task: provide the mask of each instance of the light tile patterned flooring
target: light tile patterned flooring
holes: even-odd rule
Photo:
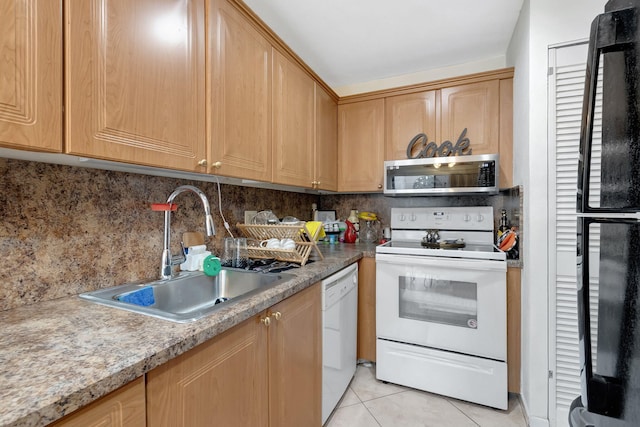
[[[527,425],[519,400],[513,395],[509,395],[509,409],[503,411],[469,403],[451,398],[379,381],[375,377],[375,366],[358,365],[355,376],[338,406],[326,423],[325,427],[475,427],[526,427]]]

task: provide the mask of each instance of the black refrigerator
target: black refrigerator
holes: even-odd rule
[[[568,423],[573,427],[640,427],[640,143],[640,0],[611,0],[606,3],[604,13],[596,17],[591,26],[582,117],[578,174],[577,213],[577,288],[581,377],[581,395],[572,403]],[[594,143],[593,134],[597,92],[602,94],[602,139]]]

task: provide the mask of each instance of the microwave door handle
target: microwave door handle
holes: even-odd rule
[[[600,57],[602,53],[625,50],[637,43],[638,8],[629,8],[601,14],[595,18],[591,26],[584,88],[579,151],[577,191],[577,213],[589,213],[589,178],[591,174],[591,163],[593,128]]]

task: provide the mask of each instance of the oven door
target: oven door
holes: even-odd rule
[[[484,357],[502,361],[506,361],[506,263],[502,261],[381,254],[376,255],[376,325],[378,338],[408,343]]]

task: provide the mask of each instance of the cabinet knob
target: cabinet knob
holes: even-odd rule
[[[222,164],[222,162],[218,161],[217,161],[213,163],[212,166],[213,167],[217,169],[221,168]]]
[[[269,326],[271,322],[271,321],[270,317],[266,317],[261,319],[261,324],[262,322],[265,326]]]
[[[271,316],[276,320],[280,320],[280,319],[282,316],[283,315],[279,312],[274,312],[276,313],[272,313]]]
[[[382,184],[378,184],[378,189],[382,189],[383,187],[383,185]]]
[[[205,159],[203,159],[197,162],[199,163],[196,163],[200,166],[207,166],[207,160]]]

